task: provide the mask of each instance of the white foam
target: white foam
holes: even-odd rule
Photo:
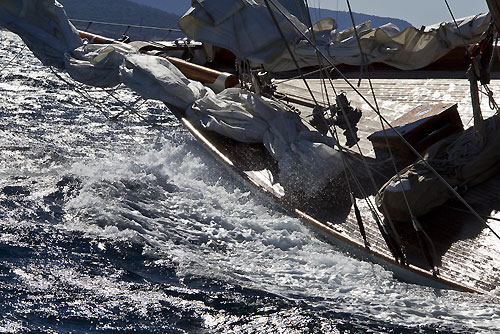
[[[470,332],[500,332],[500,301],[486,297],[450,291],[437,292],[432,289],[403,283],[393,279],[391,273],[376,265],[354,259],[319,240],[299,220],[287,216],[264,203],[240,185],[192,139],[186,139],[181,130],[173,128],[171,132],[155,137],[135,124],[130,133],[103,123],[103,118],[94,115],[87,104],[68,89],[57,94],[58,109],[53,112],[60,116],[71,111],[79,115],[60,124],[50,124],[55,132],[37,136],[47,141],[42,143],[37,142],[24,133],[15,132],[2,138],[20,145],[24,139],[31,155],[13,152],[9,157],[11,164],[2,168],[2,173],[8,176],[25,175],[41,182],[31,196],[43,203],[43,197],[58,189],[55,184],[65,176],[74,175],[81,183],[81,189],[63,205],[64,222],[58,228],[114,240],[124,240],[141,244],[157,263],[175,263],[176,274],[182,277],[197,275],[270,292],[356,317],[385,321],[406,326],[435,326]],[[144,310],[167,297],[156,291],[133,291],[133,284],[113,277],[87,275],[75,268],[53,267],[43,267],[63,285],[73,286],[98,296],[110,294],[109,305],[124,300],[134,300],[138,308]],[[22,283],[35,289],[51,291],[46,279],[36,273],[41,267],[34,265],[13,272]],[[15,97],[6,108],[19,108],[25,98],[36,98],[39,104],[48,103],[39,94],[50,95],[50,88],[31,94],[28,88],[20,95],[10,90],[5,93]],[[81,298],[68,307],[81,315],[89,305]],[[31,124],[22,113],[14,120],[28,129]],[[63,147],[63,160],[47,156]],[[383,102],[386,107],[398,113],[397,102]],[[410,94],[421,94],[420,89],[431,89],[424,85],[410,90]],[[0,328],[10,328],[16,323],[0,323]],[[71,132],[57,131],[71,126]],[[24,64],[14,71],[26,70]],[[174,303],[186,303],[180,297]],[[42,79],[46,72],[41,71],[38,77]],[[40,126],[38,131],[50,131]],[[39,66],[32,59],[30,65]]]
[[[319,304],[334,310],[365,316],[384,321],[393,321],[410,326],[426,325],[454,327],[457,321],[471,328],[500,329],[498,301],[493,303],[486,297],[447,291],[438,296],[433,289],[403,283],[393,279],[391,273],[376,265],[354,259],[338,251],[333,247],[320,241],[299,221],[272,210],[236,184],[223,178],[225,173],[220,171],[219,165],[206,155],[196,155],[191,152],[198,144],[190,142],[177,146],[167,142],[162,150],[131,157],[115,156],[113,160],[99,161],[92,165],[75,165],[71,171],[86,181],[80,195],[69,202],[66,207],[70,212],[85,211],[93,213],[92,219],[78,222],[76,228],[108,237],[121,239],[127,238],[148,244],[148,252],[178,263],[177,274],[183,276],[201,275],[298,299],[317,299]],[[159,217],[148,217],[127,206],[123,198],[138,192],[135,204],[143,210],[155,211]],[[176,191],[166,192],[158,198],[148,198],[151,193],[162,192],[164,181],[170,184]],[[123,186],[128,181],[143,187],[133,191]],[[95,221],[106,221],[106,227],[97,226]]]

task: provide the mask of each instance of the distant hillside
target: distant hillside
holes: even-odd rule
[[[59,0],[64,6],[69,18],[86,20],[139,25],[178,29],[177,23],[179,15],[168,13],[152,7],[137,4],[131,1],[123,0]],[[150,39],[160,39],[166,35],[167,31],[158,31],[147,29],[130,28],[127,33],[133,40]],[[109,37],[115,38],[119,38],[126,29],[126,27],[115,27],[107,25],[92,24],[88,30],[91,32],[102,34]],[[167,39],[173,39],[184,36],[180,33],[171,33]],[[86,29],[87,23],[74,24],[80,29]]]
[[[330,10],[324,9],[310,8],[310,12],[313,23],[321,19],[326,17],[330,17],[334,18],[337,22],[339,30],[344,30],[348,28],[352,27],[352,23],[351,18],[349,12]],[[399,19],[387,17],[382,17],[371,15],[359,13],[353,13],[355,23],[358,24],[362,23],[366,21],[371,21],[371,27],[374,28],[379,27],[387,23],[392,23],[398,27],[402,30],[407,27],[412,26],[409,22]]]
[[[136,3],[153,7],[171,13],[181,16],[190,8],[191,0],[129,0]],[[352,27],[351,19],[348,12],[314,8],[310,8],[311,16],[313,23],[322,18],[331,17],[337,21],[340,31]],[[372,23],[372,27],[378,27],[390,22],[398,26],[401,30],[412,25],[406,21],[399,19],[386,17],[382,17],[371,15],[358,13],[354,13],[355,22],[358,24],[370,20]]]
[[[179,16],[183,15],[191,6],[191,0],[130,0],[130,1],[162,10],[169,13],[175,14]]]
[[[177,29],[177,21],[190,7],[191,0],[71,0],[59,0],[64,6],[70,18],[86,20],[160,27]],[[337,20],[340,30],[346,29],[352,26],[350,17],[348,12],[309,8],[313,22],[325,17],[332,17]],[[411,25],[403,20],[357,13],[353,13],[357,24],[370,20],[373,28],[391,22],[402,29]],[[161,39],[166,35],[166,31],[159,31],[144,29],[130,28],[126,33],[132,40],[153,39]],[[114,38],[119,38],[125,31],[127,27],[115,27],[107,25],[92,24],[88,30],[103,35]],[[172,39],[183,37],[183,33],[171,33],[166,39]],[[82,29],[87,28],[87,23],[76,23],[77,28]]]

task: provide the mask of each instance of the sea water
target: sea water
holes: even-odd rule
[[[0,33],[0,333],[387,333],[492,333],[500,331],[500,300],[491,297],[424,287],[400,282],[380,266],[356,259],[323,241],[299,221],[253,193],[221,167],[160,103],[140,100],[135,94],[121,87],[108,91],[82,86],[70,80],[66,74],[42,66],[16,36],[7,32]],[[118,114],[117,121],[109,120]]]

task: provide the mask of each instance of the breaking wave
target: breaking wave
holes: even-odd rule
[[[133,105],[140,117],[131,112],[118,123],[109,122],[87,99],[38,63],[12,34],[0,31],[2,65],[17,51],[22,55],[1,73],[0,132],[1,151],[0,182],[0,332],[145,332],[289,332],[293,333],[386,332],[408,333],[421,332],[500,332],[500,302],[494,298],[459,292],[438,290],[404,283],[392,278],[392,273],[375,264],[358,260],[326,243],[301,223],[250,190],[223,168],[156,102]],[[116,114],[124,111],[124,106],[109,97],[109,92],[90,91],[105,113]],[[130,106],[138,99],[130,91],[119,90],[111,92]]]

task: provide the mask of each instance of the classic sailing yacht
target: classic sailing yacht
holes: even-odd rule
[[[494,150],[499,136],[497,115],[483,121],[478,95],[478,81],[488,93],[488,73],[496,49],[492,46],[498,34],[499,2],[488,0],[491,15],[478,16],[424,29],[409,28],[401,32],[389,26],[372,29],[366,23],[338,33],[333,20],[323,20],[313,26],[302,6],[301,21],[276,0],[251,1],[209,0],[196,2],[178,23],[188,36],[233,51],[237,60],[239,83],[227,81],[229,75],[222,75],[218,93],[195,78],[160,45],[99,40],[106,44],[93,44],[98,38],[84,40],[68,20],[62,6],[55,1],[10,1],[0,3],[0,24],[20,35],[37,57],[46,65],[65,70],[73,79],[92,86],[109,87],[124,84],[143,97],[163,101],[193,135],[229,170],[309,225],[330,241],[357,255],[388,267],[401,279],[421,284],[498,295],[500,282],[500,230],[494,214],[500,204],[496,198],[477,202],[477,198],[492,187],[496,190],[500,157]],[[357,99],[370,109],[363,110],[341,90],[348,89],[357,94],[361,92],[336,67],[340,63],[364,66],[377,62],[403,69],[422,68],[463,43],[476,45],[467,52],[471,61],[468,77],[471,84],[474,127],[464,130],[455,104],[438,103],[418,107],[397,119],[386,118],[375,93],[371,80],[367,80],[370,100],[360,93]],[[295,81],[292,85],[273,83],[269,73],[295,69],[298,75],[308,66],[316,66],[319,79]],[[365,145],[369,133],[374,151]],[[493,94],[488,95],[491,105],[496,108]],[[193,71],[198,74],[208,70],[198,67]],[[342,86],[332,75],[345,79]]]

